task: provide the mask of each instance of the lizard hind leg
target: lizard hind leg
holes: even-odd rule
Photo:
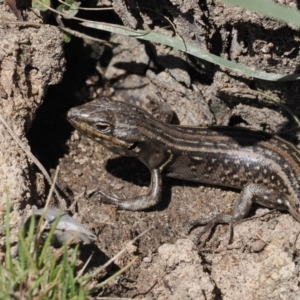
[[[233,214],[219,214],[206,218],[202,218],[195,220],[190,223],[190,231],[194,228],[200,225],[206,225],[200,233],[195,237],[194,243],[198,245],[203,234],[207,232],[212,230],[212,228],[218,224],[230,224],[230,242],[233,235],[233,224],[245,218],[249,213],[253,204],[256,203],[262,205],[262,206],[279,210],[285,210],[289,211],[296,220],[300,220],[300,215],[292,206],[288,198],[285,194],[261,184],[249,184],[243,189],[238,197],[235,201],[233,207]]]

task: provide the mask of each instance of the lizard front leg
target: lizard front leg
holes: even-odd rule
[[[100,201],[105,203],[112,204],[121,209],[135,211],[147,209],[154,206],[160,202],[162,191],[162,180],[161,171],[158,169],[153,169],[151,172],[151,185],[147,194],[138,196],[131,198],[120,198],[115,195],[111,196],[100,190],[96,192],[103,196],[103,197]]]

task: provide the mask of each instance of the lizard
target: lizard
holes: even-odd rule
[[[134,105],[124,102],[103,97],[77,107],[70,109],[67,115],[68,120],[78,131],[101,144],[113,152],[122,156],[135,157],[145,164],[151,173],[151,184],[148,193],[130,198],[120,198],[115,195],[110,195],[101,190],[97,192],[102,196],[101,201],[112,204],[121,209],[136,211],[147,209],[156,205],[160,201],[162,192],[162,181],[164,176],[215,185],[229,187],[242,190],[233,204],[233,214],[217,214],[204,223],[209,224],[227,223],[232,224],[245,218],[254,203],[270,208],[287,211],[300,223],[300,151],[296,146],[280,137],[263,131],[257,131],[239,127],[219,126],[202,127],[173,125],[156,118],[144,110]],[[165,110],[162,119],[169,120],[171,116]],[[203,224],[203,220],[199,220],[198,224]]]

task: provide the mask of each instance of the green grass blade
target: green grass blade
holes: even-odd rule
[[[5,221],[6,239],[5,243],[6,249],[5,258],[6,266],[8,270],[12,270],[11,250],[10,241],[9,236],[10,238],[10,200],[7,190],[6,193],[6,217]]]
[[[40,254],[38,262],[38,265],[41,266],[43,261],[45,260],[45,256],[49,247],[50,247],[52,238],[53,238],[54,234],[55,231],[58,223],[60,219],[60,217],[57,217],[51,225],[51,227],[46,239],[42,248],[41,254]],[[41,218],[45,218],[42,216],[45,214],[42,214]]]
[[[284,22],[293,24],[300,27],[300,12],[293,8],[279,4],[268,1],[262,0],[218,0],[221,2],[228,4],[245,8],[254,12],[257,12]]]
[[[26,241],[26,239],[24,237],[22,232],[19,232],[18,236],[19,240],[19,250],[20,264],[21,268],[31,268],[37,271],[37,268],[34,260],[30,252],[31,242],[32,241]]]
[[[82,22],[81,25],[92,28],[106,31],[124,35],[134,37],[138,39],[145,40],[166,45],[187,53],[194,56],[199,58],[226,68],[230,69],[238,74],[246,75],[250,77],[254,77],[259,79],[271,81],[285,81],[300,80],[300,74],[282,75],[281,74],[269,73],[251,68],[239,63],[234,62],[210,53],[208,51],[200,49],[198,45],[194,45],[184,41],[179,37],[171,37],[160,33],[154,32],[147,32],[143,30],[135,30],[129,29],[124,26],[121,26],[107,23],[97,22]]]

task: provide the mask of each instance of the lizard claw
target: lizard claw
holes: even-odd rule
[[[112,192],[112,195],[109,195],[104,192],[105,191],[99,190],[96,192],[102,196],[99,200],[104,203],[112,204],[118,206],[118,202],[121,200],[117,195]]]
[[[113,191],[111,191],[112,194],[115,199],[119,199],[118,195]]]

